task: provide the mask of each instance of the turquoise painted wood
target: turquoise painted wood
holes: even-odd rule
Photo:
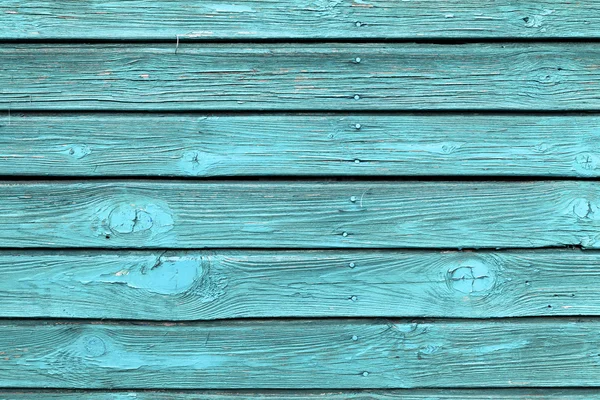
[[[351,388],[488,387],[600,387],[599,361],[600,324],[597,319],[542,319],[458,321],[409,321],[389,320],[263,320],[185,324],[162,323],[156,324],[119,324],[28,321],[3,321],[0,325],[0,351],[4,353],[0,370],[0,387],[101,388],[202,389],[241,388]]]
[[[115,252],[97,251],[75,252],[0,252],[0,317],[170,320],[224,319],[230,318],[329,317],[438,317],[487,318],[491,317],[600,315],[600,299],[597,293],[600,282],[600,252],[563,250],[494,252],[356,251],[222,251],[196,252]]]
[[[7,176],[69,176],[76,177],[137,176],[151,177],[284,176],[345,176],[483,176],[600,177],[600,118],[595,114],[584,115],[422,114],[397,115],[329,114],[254,115],[166,114],[30,114],[12,113],[10,119],[5,115],[0,118],[0,174]]]
[[[419,44],[335,44],[188,44],[177,48],[172,44],[73,45],[69,44],[7,44],[0,46],[3,68],[0,72],[0,109],[10,110],[348,110],[600,110],[600,97],[596,83],[600,80],[600,45],[593,43],[500,43],[449,45]]]
[[[55,400],[59,399],[96,400],[219,400],[242,399],[280,400],[307,400],[322,399],[345,400],[493,400],[520,400],[524,399],[541,400],[569,399],[576,400],[595,400],[600,398],[600,394],[594,389],[483,389],[479,390],[437,389],[423,389],[419,390],[382,390],[326,391],[300,390],[238,391],[101,391],[89,391],[71,390],[67,391],[27,390],[0,390],[0,400]]]
[[[530,248],[568,245],[597,249],[600,235],[599,202],[600,186],[597,182],[575,181],[508,182],[359,182],[295,181],[255,182],[234,181],[216,182],[57,181],[53,182],[5,182],[0,185],[0,247],[43,248],[105,247],[110,248],[378,248]]]
[[[175,43],[177,37],[188,40],[219,39],[387,39],[510,38],[599,38],[600,8],[594,0],[570,1],[462,0],[397,1],[391,0],[329,0],[273,1],[245,0],[232,2],[195,2],[187,0],[144,0],[112,1],[88,0],[83,4],[66,0],[32,0],[25,2],[14,0],[4,0],[0,8],[0,39],[68,39],[171,40]]]
[[[410,0],[241,0],[233,2],[149,0],[5,0],[0,3],[0,257],[0,400],[51,399],[225,400],[230,399],[439,400],[600,399],[600,181],[600,90],[600,4],[594,0]]]

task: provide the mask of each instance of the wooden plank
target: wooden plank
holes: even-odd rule
[[[600,387],[599,361],[600,323],[596,320],[524,319],[508,321],[497,320],[465,321],[320,320],[224,322],[193,324],[105,324],[93,323],[3,321],[0,325],[0,351],[3,357],[0,366],[0,387],[101,388],[204,389],[241,388],[323,388],[508,387]]]
[[[0,390],[0,398],[4,400],[55,400],[59,399],[96,400],[218,400],[241,399],[294,400],[330,399],[335,400],[393,400],[397,399],[408,400],[520,400],[527,399],[550,400],[560,399],[583,400],[593,400],[600,399],[600,394],[594,389],[445,389],[399,389],[395,390],[370,390],[336,391],[287,390],[253,391],[115,391],[98,391],[62,390],[58,391],[40,390]]]
[[[600,315],[600,301],[597,292],[600,281],[600,253],[565,250],[547,251],[473,252],[377,251],[366,252],[310,251],[117,252],[63,252],[59,253],[15,252],[0,252],[0,317],[32,317],[153,320],[186,320],[240,318],[300,317],[447,317],[480,318],[519,316]]]
[[[7,110],[80,110],[87,109],[110,110],[435,110],[443,109],[458,110],[600,110],[600,98],[596,84],[600,78],[600,46],[595,43],[497,43],[454,45],[414,44],[355,44],[241,44],[180,45],[178,49],[173,44],[153,45],[144,44],[94,45],[4,45],[0,47],[4,67],[0,73],[0,108]]]
[[[0,182],[0,247],[30,248],[34,247],[189,248],[223,247],[242,248],[266,247],[271,248],[466,248],[505,247],[528,248],[571,245],[591,248],[599,247],[600,210],[600,184],[588,181],[487,182],[331,182],[325,181],[285,182],[200,182],[68,181],[31,183],[33,182]]]
[[[386,115],[345,114],[239,115],[69,114],[22,114],[12,113],[10,122],[5,114],[0,123],[0,172],[6,176],[178,176],[182,177],[249,176],[517,176],[600,177],[600,118],[596,115],[480,115],[476,114]]]
[[[354,1],[344,0],[290,0],[278,1],[246,0],[227,3],[194,2],[187,0],[143,0],[117,1],[87,0],[84,4],[67,0],[32,0],[25,2],[17,0],[4,0],[0,8],[0,39],[127,39],[155,39],[176,41],[176,37],[195,40],[212,39],[368,39],[525,38],[599,38],[600,34],[597,27],[600,23],[600,9],[594,0],[583,0],[577,2],[544,0],[538,1],[494,0],[436,0],[403,2],[391,0]]]

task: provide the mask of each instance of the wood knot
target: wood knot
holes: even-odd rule
[[[97,223],[97,231],[98,235],[104,236],[108,239],[114,235],[119,236],[152,236],[170,231],[173,227],[173,220],[171,212],[167,206],[159,205],[149,201],[143,200],[138,200],[131,202],[122,202],[112,206],[108,206],[98,210]]]
[[[587,220],[594,220],[600,218],[600,213],[598,213],[598,206],[594,204],[590,201],[584,198],[580,198],[575,200],[572,204],[572,210],[575,215],[578,219]]]
[[[483,294],[491,290],[495,283],[495,273],[484,263],[478,260],[471,260],[461,264],[457,267],[449,269],[447,273],[446,280],[449,288],[457,292],[471,295],[474,294]]]
[[[106,346],[103,340],[97,336],[90,336],[85,338],[83,342],[83,346],[84,354],[89,357],[100,357],[106,353]]]
[[[75,159],[81,159],[85,157],[91,153],[91,150],[87,145],[83,144],[74,144],[69,146],[66,152],[69,156]]]
[[[576,171],[584,175],[592,175],[593,171],[597,169],[598,163],[598,157],[590,153],[584,153],[576,156],[574,166]]]
[[[179,164],[181,171],[188,175],[195,176],[204,175],[222,161],[220,156],[213,154],[196,150],[192,150],[184,153],[181,158]]]
[[[153,224],[153,217],[145,208],[137,207],[132,204],[122,204],[113,209],[109,216],[109,225],[112,232],[125,234],[145,231],[151,229]]]
[[[541,32],[546,30],[544,26],[545,21],[545,17],[554,13],[554,10],[544,10],[538,14],[529,15],[522,18],[525,24],[525,27],[530,28],[540,28]]]

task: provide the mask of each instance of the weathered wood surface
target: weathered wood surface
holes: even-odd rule
[[[526,248],[573,245],[591,248],[598,247],[600,242],[600,183],[587,181],[490,182],[339,182],[317,181],[235,182],[159,182],[103,181],[83,182],[63,181],[32,183],[19,181],[0,183],[0,247],[43,247],[222,248],[352,248],[464,248],[509,247]]]
[[[37,390],[0,390],[0,400],[54,400],[58,399],[97,400],[218,400],[241,399],[294,400],[313,400],[317,399],[348,400],[498,400],[552,400],[556,399],[585,400],[593,400],[600,399],[600,393],[595,389],[509,389],[412,389],[380,390],[328,391],[294,390],[244,391],[178,391],[174,390],[166,391],[96,391],[66,390],[59,391]]]
[[[506,321],[482,320],[472,321],[319,320],[224,322],[192,324],[81,324],[66,322],[47,323],[38,321],[5,321],[0,324],[0,387],[103,388],[209,388],[213,389],[232,388],[323,388],[508,387],[596,387],[600,386],[600,346],[600,323],[596,320],[534,319]]]
[[[127,252],[66,252],[62,253],[0,252],[0,317],[39,317],[158,320],[182,320],[271,317],[452,317],[478,318],[526,316],[600,315],[600,299],[597,293],[600,282],[600,252],[552,251],[475,252],[376,251],[372,252],[305,251]]]
[[[498,43],[453,45],[415,44],[355,44],[256,44],[164,45],[133,44],[111,45],[1,45],[0,53],[4,66],[0,72],[0,108],[6,110],[80,110],[87,109],[110,110],[473,110],[491,109],[506,110],[600,110],[600,97],[597,83],[600,79],[600,45],[593,43]]]
[[[570,1],[462,0],[399,1],[391,0],[354,1],[346,0],[294,0],[276,1],[248,0],[225,3],[195,2],[187,0],[147,0],[117,1],[87,0],[84,4],[67,0],[35,0],[31,1],[4,0],[0,8],[0,39],[150,39],[171,40],[234,39],[378,39],[467,38],[599,38],[600,8],[595,0]]]
[[[0,118],[0,174],[7,176],[173,176],[187,177],[244,176],[510,176],[597,177],[600,173],[600,119],[597,115],[480,115],[476,114],[388,115],[347,114],[238,115],[70,114],[14,114]]]

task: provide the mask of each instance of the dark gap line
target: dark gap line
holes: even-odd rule
[[[520,247],[465,247],[461,248],[455,247],[205,247],[193,247],[189,248],[173,247],[108,247],[104,246],[68,247],[0,247],[0,252],[51,252],[55,253],[96,251],[100,253],[113,252],[207,252],[231,251],[242,252],[301,252],[305,251],[330,252],[387,252],[470,252],[538,252],[556,250],[576,250],[588,253],[600,252],[600,249],[594,248],[588,249],[580,245],[566,245],[560,246]]]
[[[31,110],[10,108],[11,115],[14,119],[19,117],[64,116],[108,115],[113,116],[123,115],[164,117],[173,116],[208,117],[212,116],[227,117],[250,116],[350,116],[358,115],[371,116],[410,116],[427,117],[446,116],[450,115],[467,117],[480,115],[489,116],[521,116],[525,115],[538,116],[600,116],[600,110],[560,110],[486,109],[475,110],[471,109],[456,110],[452,109],[408,110],[383,110],[361,109],[357,110],[347,109],[328,110],[318,109],[278,110],[239,110],[235,109],[209,110],[123,110],[116,109],[108,110],[91,109],[87,110],[71,109],[73,110],[55,109]],[[0,114],[1,121],[0,126],[7,126],[8,109],[3,107],[0,111],[5,111],[5,115]]]
[[[179,48],[191,44],[195,46],[207,44],[254,44],[258,45],[265,44],[338,44],[349,43],[382,44],[422,44],[445,45],[465,45],[481,43],[496,43],[500,44],[521,43],[555,43],[559,44],[576,43],[600,43],[600,36],[573,37],[563,36],[547,37],[513,37],[509,36],[487,37],[416,37],[394,38],[382,36],[365,37],[329,38],[325,37],[297,38],[292,37],[272,38],[189,38],[184,35],[179,35]],[[0,39],[0,45],[7,44],[17,44],[21,45],[34,44],[62,45],[67,44],[83,45],[110,44],[124,45],[129,44],[173,44],[174,48],[177,44],[177,34],[170,38],[163,37],[149,38],[79,38],[75,37],[69,38],[43,38],[39,39],[33,38],[29,39],[17,38],[13,39],[7,38]]]
[[[574,115],[600,114],[600,108],[581,109],[577,110],[507,109],[475,109],[471,108],[443,109],[421,109],[417,110],[403,109],[381,109],[377,110],[367,109],[338,109],[334,110],[320,109],[240,109],[224,107],[218,110],[197,110],[185,109],[181,110],[171,109],[166,110],[156,109],[122,110],[115,108],[98,110],[88,109],[59,109],[45,108],[41,110],[13,107],[8,108],[4,105],[0,109],[0,113],[4,113],[4,119],[8,118],[8,112],[13,117],[17,114],[35,113],[56,114],[78,113],[85,114],[139,114],[150,115],[154,114],[175,115],[180,114],[205,115],[280,115],[325,114],[336,115],[402,115],[411,114],[424,115],[461,114],[474,115],[479,114],[488,115],[492,114],[505,115]]]
[[[527,175],[511,176],[483,175],[460,175],[436,176],[372,175],[364,176],[328,175],[324,176],[306,175],[264,176],[210,176],[206,177],[188,176],[152,176],[131,174],[133,175],[72,176],[50,175],[0,175],[0,183],[20,182],[32,184],[48,184],[64,182],[71,183],[87,183],[92,182],[119,183],[154,182],[177,184],[191,184],[196,183],[217,184],[222,183],[243,185],[249,183],[302,183],[309,184],[378,182],[387,183],[456,182],[485,184],[488,183],[512,182],[519,183],[575,181],[590,182],[600,182],[600,177],[546,176]],[[368,163],[371,161],[360,159],[361,163]],[[348,160],[349,164],[354,164],[354,160]]]
[[[466,323],[489,322],[501,323],[508,321],[522,323],[554,323],[558,321],[565,322],[585,322],[600,323],[600,315],[575,315],[532,316],[476,317],[472,318],[466,317],[418,317],[386,316],[364,317],[319,316],[303,317],[246,317],[188,320],[176,320],[162,319],[158,320],[136,319],[108,318],[46,317],[0,317],[0,324],[14,323],[20,325],[54,324],[91,325],[107,325],[165,327],[169,328],[184,327],[198,327],[227,323],[233,325],[237,324],[248,325],[254,323],[268,324],[274,322],[281,324],[297,322],[307,322],[311,321],[350,324],[383,324],[391,322],[400,323],[432,324],[439,323]]]
[[[555,391],[590,392],[598,395],[598,386],[511,386],[464,387],[458,386],[448,387],[444,386],[434,387],[428,386],[409,388],[395,388],[391,387],[373,388],[346,388],[342,387],[330,388],[300,388],[296,389],[292,387],[284,388],[258,388],[252,389],[246,388],[240,389],[230,388],[226,389],[218,388],[171,388],[167,389],[159,387],[155,388],[138,388],[134,387],[120,388],[96,388],[56,387],[33,387],[5,386],[0,389],[0,394],[5,393],[11,394],[17,390],[19,394],[36,393],[45,394],[64,393],[81,394],[92,393],[125,393],[134,391],[139,393],[192,394],[223,394],[227,395],[240,394],[267,394],[271,395],[280,394],[328,394],[333,393],[337,394],[384,393],[403,392],[407,395],[417,392],[430,393],[437,393],[441,391],[458,392],[497,392],[502,391],[507,393],[516,392],[520,393],[524,390],[534,392],[545,391],[543,392]]]

